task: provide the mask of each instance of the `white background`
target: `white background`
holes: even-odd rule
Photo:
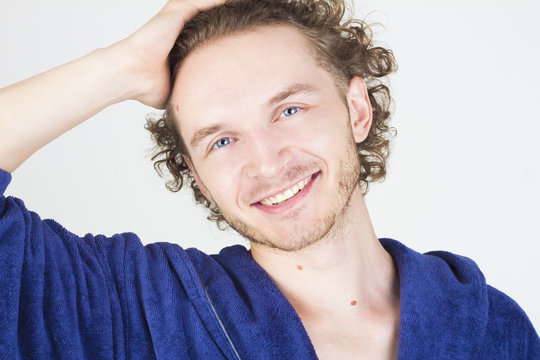
[[[540,328],[539,234],[540,172],[538,168],[540,128],[538,111],[540,100],[540,55],[536,23],[540,8],[536,1],[460,1],[397,1],[356,2],[356,16],[385,25],[377,28],[376,38],[393,49],[400,67],[391,82],[396,108],[393,123],[397,130],[386,183],[373,185],[366,197],[378,237],[392,237],[419,251],[447,250],[473,258],[483,271],[488,282],[511,296],[525,309],[536,328]],[[28,207],[46,218],[54,218],[78,236],[88,232],[108,234],[130,231],[138,234],[145,243],[165,241],[212,252],[233,243],[248,244],[233,234],[220,232],[206,219],[206,210],[194,204],[190,190],[174,194],[166,191],[162,180],[154,173],[149,156],[152,143],[143,127],[145,115],[154,110],[135,102],[126,102],[106,109],[92,119],[59,138],[35,154],[15,172],[7,193],[22,198]],[[131,33],[158,11],[164,1],[105,0],[83,1],[51,0],[0,0],[0,88],[86,54],[95,48],[107,46]]]

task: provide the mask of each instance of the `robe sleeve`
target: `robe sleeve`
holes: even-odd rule
[[[90,234],[80,237],[68,231],[54,220],[43,220],[35,213],[27,209],[23,201],[14,197],[5,197],[4,192],[11,179],[11,173],[0,170],[0,359],[36,358],[75,359],[122,358],[123,338],[122,311],[119,298],[122,291],[120,278],[124,276],[121,266],[117,269],[111,269],[112,263],[123,264],[122,251],[113,251],[112,247],[122,247],[122,241],[114,241],[101,235],[95,236]]]

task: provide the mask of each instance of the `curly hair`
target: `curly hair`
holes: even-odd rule
[[[361,20],[355,19],[343,20],[346,9],[345,0],[230,0],[223,4],[199,13],[185,25],[168,57],[168,63],[171,75],[171,84],[174,84],[179,69],[184,59],[194,50],[208,43],[230,35],[263,26],[274,25],[288,25],[297,28],[307,37],[310,51],[318,65],[334,76],[338,90],[344,99],[351,77],[360,76],[366,83],[373,113],[370,131],[366,139],[357,145],[361,166],[359,180],[363,195],[367,193],[370,182],[381,181],[386,177],[386,165],[389,154],[389,140],[395,133],[395,129],[389,126],[392,100],[388,86],[384,82],[385,78],[397,69],[392,51],[386,48],[374,45],[371,26]],[[170,101],[162,117],[158,119],[148,118],[145,128],[150,131],[156,150],[151,160],[155,160],[154,169],[163,177],[163,164],[173,177],[166,184],[167,188],[174,192],[179,191],[186,183],[191,187],[196,201],[209,209],[208,219],[217,223],[219,229],[223,229],[226,221],[215,204],[211,203],[201,192],[183,156],[189,157],[189,153],[176,124],[172,105]]]

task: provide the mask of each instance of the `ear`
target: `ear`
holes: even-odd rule
[[[372,122],[372,109],[365,81],[360,76],[355,76],[350,80],[349,89],[347,95],[347,101],[349,109],[350,118],[352,131],[354,136],[355,142],[359,143],[363,141],[367,138]]]
[[[204,184],[201,180],[198,174],[195,170],[190,160],[187,156],[183,155],[182,156],[183,158],[192,173],[197,184],[203,195],[213,204],[215,204],[214,200],[210,193]]]

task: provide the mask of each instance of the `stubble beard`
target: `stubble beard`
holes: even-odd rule
[[[359,182],[360,168],[360,159],[356,145],[351,133],[347,142],[346,155],[341,159],[338,175],[337,193],[336,200],[332,204],[328,204],[329,208],[325,215],[321,218],[314,219],[306,224],[301,224],[297,227],[286,230],[287,235],[277,239],[271,239],[239,219],[219,209],[230,227],[251,242],[266,247],[283,251],[290,252],[298,251],[316,243],[328,236],[338,234],[342,232],[343,221],[351,200],[352,195]],[[295,214],[293,210],[290,215],[294,220]]]

